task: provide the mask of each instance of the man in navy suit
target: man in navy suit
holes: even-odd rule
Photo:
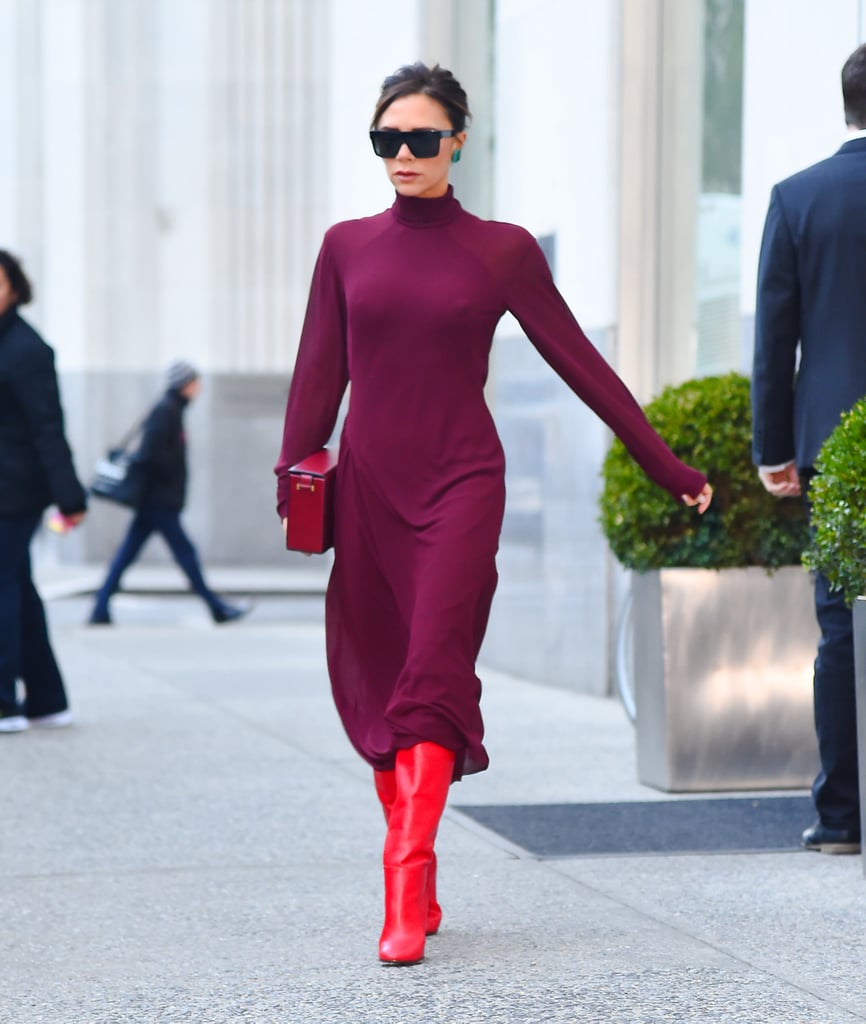
[[[866,394],[866,47],[861,45],[848,59],[842,70],[842,91],[849,138],[834,155],[773,186],[759,260],[752,390],[753,414],[753,457],[766,490],[779,497],[807,494],[818,451],[845,411]],[[815,718],[821,767],[812,789],[819,820],[802,834],[805,848],[828,853],[856,853],[861,843],[855,701],[852,614],[840,591],[832,591],[826,577],[816,574],[814,603],[821,634],[814,671]]]

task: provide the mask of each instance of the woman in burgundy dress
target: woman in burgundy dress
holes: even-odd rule
[[[460,159],[468,113],[466,94],[449,71],[418,64],[401,68],[384,82],[372,123],[371,141],[397,191],[394,206],[379,215],[337,224],[326,233],[316,266],[286,412],[282,449],[277,466],[279,514],[285,524],[290,504],[288,469],[329,441],[348,382],[352,393],[340,443],[333,569],[326,600],[327,657],[334,699],[350,741],[372,768],[388,826],[384,852],[385,920],[378,953],[384,963],[411,964],[423,959],[425,936],[437,930],[442,913],[436,900],[433,844],[450,782],[487,767],[476,664],[497,580],[495,561],[505,501],[503,452],[484,395],[492,338],[499,319],[509,310],[551,368],[618,434],[645,472],[676,499],[705,511],[713,494],[703,474],[679,461],[650,426],[631,394],[583,334],[552,280],[545,258],[531,235],[516,225],[481,220],[462,209],[448,183],[450,164]]]

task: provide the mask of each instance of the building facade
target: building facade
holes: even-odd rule
[[[866,0],[535,0],[60,0],[0,0],[0,245],[23,256],[38,295],[28,314],[56,348],[72,440],[81,472],[150,405],[168,361],[182,356],[203,368],[205,389],[189,416],[193,473],[188,519],[207,563],[283,565],[271,475],[312,265],[327,225],[389,206],[391,190],[369,148],[366,129],[381,79],[397,66],[418,58],[452,67],[468,90],[475,118],[454,185],[463,205],[483,216],[518,222],[539,237],[564,295],[587,333],[642,401],[688,376],[749,368],[757,252],[771,183],[835,150],[844,137],[838,70],[866,34]],[[483,657],[501,668],[591,693],[609,689],[611,636],[625,580],[607,551],[596,521],[600,466],[609,434],[554,376],[507,317],[495,342],[488,395],[506,447],[508,497],[497,598]],[[105,560],[125,525],[122,513],[96,506],[85,528],[41,555],[90,562]]]

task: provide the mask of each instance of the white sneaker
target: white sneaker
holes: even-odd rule
[[[0,733],[6,733],[19,732],[27,730],[29,726],[28,718],[20,714],[8,713],[0,712]]]
[[[69,708],[59,712],[41,716],[32,717],[27,720],[30,726],[37,728],[61,728],[71,726],[74,722],[74,717]]]

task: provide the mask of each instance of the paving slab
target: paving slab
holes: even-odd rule
[[[444,923],[418,968],[387,968],[375,960],[382,901],[379,856],[384,829],[368,770],[349,747],[331,704],[324,664],[321,601],[306,595],[262,595],[254,612],[240,623],[216,628],[189,595],[127,594],[113,628],[86,627],[87,596],[52,599],[48,613],[79,723],[71,729],[0,736],[0,769],[7,781],[0,858],[5,884],[0,893],[0,1023],[151,1024],[262,1022],[333,1024],[600,1022],[761,1022],[835,1024],[866,1020],[862,956],[866,934],[866,890],[858,859],[806,854],[585,857],[540,861],[475,825],[457,810],[461,803],[536,803],[671,799],[636,782],[633,729],[616,701],[574,694],[481,669],[492,770],[454,786],[438,840]]]

